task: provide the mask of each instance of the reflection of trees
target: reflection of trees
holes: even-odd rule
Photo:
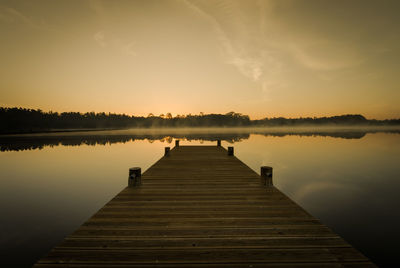
[[[249,138],[251,134],[257,134],[274,137],[284,137],[289,135],[304,136],[312,136],[329,137],[349,139],[359,139],[365,136],[366,133],[386,132],[387,133],[400,133],[400,130],[377,131],[343,131],[317,132],[313,131],[307,132],[298,132],[294,131],[290,132],[276,132],[265,130],[254,130],[254,131],[235,133],[196,133],[176,134],[172,133],[152,134],[140,134],[120,135],[116,134],[106,135],[97,134],[75,135],[40,135],[0,136],[0,151],[17,151],[24,150],[41,149],[45,147],[61,146],[98,145],[104,145],[118,143],[133,142],[137,140],[146,140],[151,143],[158,140],[170,144],[175,139],[191,141],[214,141],[221,140],[230,143],[240,142]]]
[[[164,142],[171,143],[174,139],[178,139],[190,141],[213,141],[222,140],[231,143],[238,142],[249,138],[249,133],[243,134],[178,134],[170,135],[160,134],[126,135],[89,135],[85,136],[73,135],[62,135],[40,136],[6,136],[0,137],[0,151],[17,151],[24,150],[41,149],[47,146],[51,147],[63,145],[63,146],[96,145],[102,145],[131,142],[137,140],[147,140],[151,143],[158,140]]]
[[[330,133],[324,132],[314,132],[306,133],[308,132],[298,133],[283,133],[277,132],[275,133],[266,133],[262,135],[267,136],[273,136],[278,137],[293,136],[317,137],[315,136],[326,137],[331,137],[347,139],[359,139],[365,136],[367,132],[340,132],[334,133],[328,132]]]

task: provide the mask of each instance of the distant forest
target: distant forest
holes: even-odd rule
[[[328,117],[286,118],[282,117],[268,118],[257,120],[250,120],[249,116],[233,112],[222,114],[176,115],[174,118],[170,113],[158,115],[149,114],[147,117],[122,114],[87,112],[89,113],[69,112],[58,113],[56,112],[44,112],[40,110],[20,108],[6,108],[0,107],[0,134],[15,133],[26,133],[63,130],[104,129],[143,128],[148,128],[155,127],[160,128],[171,127],[175,128],[182,127],[265,127],[298,126],[319,126],[323,125],[340,126],[348,126],[352,125],[363,126],[377,126],[400,125],[400,119],[378,120],[370,120],[361,115],[345,115]]]

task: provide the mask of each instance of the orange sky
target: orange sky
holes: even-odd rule
[[[369,118],[400,118],[400,80],[400,36],[398,32],[400,25],[400,1],[318,1],[248,1],[209,0],[119,1],[0,1],[0,106],[17,106],[57,111],[87,111],[124,113],[140,115],[168,113],[184,114],[240,112],[254,118],[281,116],[291,117],[318,116],[359,113]]]

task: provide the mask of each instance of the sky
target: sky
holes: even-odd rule
[[[336,0],[277,0],[273,1],[197,0],[155,0],[132,1],[71,0],[45,1],[0,0],[0,106],[33,108],[48,111],[110,112],[138,115],[173,113],[171,114],[225,113],[233,111],[249,115],[253,119],[281,116],[289,117],[324,116],[347,114],[362,114],[368,118],[400,118],[400,1]]]

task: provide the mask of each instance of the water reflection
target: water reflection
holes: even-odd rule
[[[139,140],[146,140],[151,143],[155,141],[170,143],[175,139],[190,141],[215,141],[219,140],[231,143],[239,142],[249,139],[250,134],[258,134],[267,137],[283,137],[288,136],[311,137],[330,137],[346,139],[361,139],[368,133],[400,133],[400,129],[366,129],[362,128],[356,129],[334,129],[330,128],[324,129],[301,128],[287,129],[245,129],[233,129],[212,129],[190,130],[186,129],[154,130],[132,130],[102,131],[57,133],[24,135],[6,135],[0,136],[0,151],[17,151],[39,149],[49,146],[49,147],[60,146],[102,145],[131,142]]]
[[[224,147],[234,143],[236,156],[254,170],[258,172],[261,165],[274,166],[274,185],[381,266],[391,267],[397,264],[397,242],[400,238],[400,218],[398,194],[400,190],[400,167],[398,163],[400,152],[400,131],[390,130],[384,131],[328,130],[320,131],[300,130],[290,132],[257,130],[251,132],[238,129],[233,133],[228,130],[202,130],[200,131],[160,132],[130,131],[71,133],[38,135],[0,136],[0,216],[0,249],[3,253],[2,263],[28,267],[79,226],[127,185],[128,167],[140,166],[144,171],[163,155],[165,146],[177,138],[182,140],[181,144],[216,144],[216,139],[221,139]]]

